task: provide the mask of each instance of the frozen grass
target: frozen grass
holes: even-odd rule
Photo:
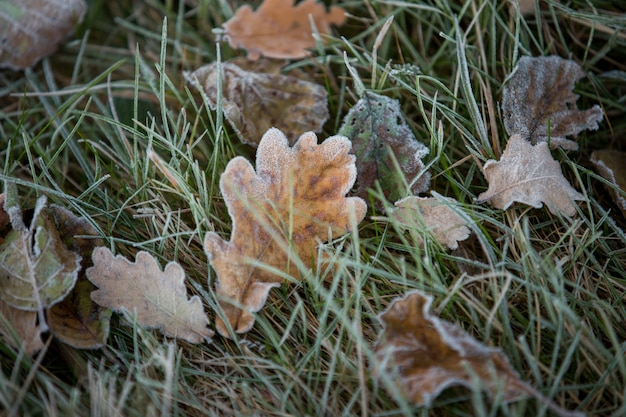
[[[344,51],[364,88],[398,98],[417,137],[429,146],[433,190],[462,202],[464,214],[473,220],[473,238],[452,253],[428,238],[424,249],[392,225],[367,218],[356,233],[322,248],[336,266],[333,274],[303,270],[304,280],[273,290],[252,331],[232,341],[217,336],[212,344],[192,345],[178,343],[115,318],[107,347],[95,352],[76,351],[51,341],[39,355],[31,359],[3,344],[1,348],[0,415],[166,416],[171,415],[421,415],[542,416],[550,413],[532,398],[509,404],[462,388],[446,390],[430,409],[413,407],[389,387],[389,378],[371,380],[372,346],[381,328],[377,318],[393,298],[416,288],[435,295],[434,312],[457,323],[485,344],[501,347],[523,379],[567,409],[605,416],[626,415],[626,258],[625,220],[588,164],[590,151],[611,146],[623,149],[626,126],[623,79],[625,68],[624,10],[607,1],[540,2],[540,13],[523,19],[510,12],[509,3],[495,0],[456,2],[427,1],[337,1],[353,15],[334,40],[311,57],[291,64],[329,87],[331,117],[321,138],[333,135],[356,98],[355,79],[344,64]],[[230,159],[239,154],[252,159],[255,151],[240,144],[219,111],[211,111],[185,83],[182,74],[218,58],[212,31],[231,16],[236,3],[218,0],[124,2],[95,0],[78,39],[25,74],[0,71],[0,178],[16,178],[26,207],[41,194],[91,220],[111,248],[128,256],[145,249],[164,262],[176,260],[186,268],[190,292],[201,295],[209,312],[215,307],[214,277],[202,248],[202,239],[209,229],[229,237],[231,224],[219,192],[218,177]],[[600,130],[580,135],[580,152],[556,152],[567,178],[587,197],[572,220],[518,205],[504,212],[473,201],[487,186],[479,168],[489,158],[500,155],[506,140],[498,109],[502,85],[519,56],[525,55],[555,54],[578,61],[590,75],[577,85],[581,109],[600,102],[607,117]],[[221,44],[221,60],[244,54]],[[395,19],[385,36],[375,41],[390,16]],[[614,69],[617,79],[601,75]]]

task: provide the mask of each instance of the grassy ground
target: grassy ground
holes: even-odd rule
[[[434,310],[488,345],[501,347],[523,379],[564,408],[602,415],[626,415],[626,248],[625,219],[590,166],[589,155],[595,148],[626,148],[625,92],[626,48],[624,11],[608,1],[540,1],[541,13],[522,18],[511,13],[508,2],[492,0],[459,2],[423,1],[336,1],[352,15],[335,40],[309,58],[292,64],[328,87],[331,117],[320,137],[333,135],[356,98],[353,81],[343,62],[344,50],[367,88],[399,99],[416,136],[432,149],[428,158],[436,192],[458,199],[474,222],[472,238],[453,253],[428,240],[423,249],[391,226],[366,218],[356,233],[324,248],[338,264],[333,277],[320,277],[321,271],[307,272],[301,284],[287,284],[273,291],[253,330],[236,341],[217,337],[212,344],[191,345],[164,339],[159,333],[135,328],[116,315],[107,347],[97,351],[77,351],[52,341],[42,355],[29,358],[1,344],[0,415],[166,416],[171,415],[438,415],[545,415],[550,413],[533,398],[509,404],[463,388],[446,390],[429,409],[410,406],[370,377],[373,344],[381,327],[377,317],[393,298],[417,288],[435,295]],[[164,262],[176,260],[186,268],[189,292],[201,295],[206,307],[215,306],[214,277],[202,248],[202,238],[211,229],[229,237],[231,224],[216,184],[227,162],[237,154],[252,158],[255,150],[241,144],[219,113],[207,109],[185,83],[182,73],[218,59],[213,29],[225,22],[241,2],[221,0],[165,1],[93,0],[78,38],[32,70],[21,73],[0,70],[0,165],[2,178],[18,178],[25,206],[32,206],[37,195],[47,194],[52,201],[92,220],[109,246],[127,256],[146,249]],[[520,56],[532,56],[555,54],[577,61],[590,75],[577,85],[580,109],[599,102],[606,114],[600,130],[579,136],[580,152],[554,152],[568,179],[586,196],[574,218],[553,216],[546,210],[517,205],[505,212],[473,201],[487,187],[480,168],[492,151],[472,144],[480,144],[479,120],[496,155],[507,141],[498,109],[503,83]],[[394,22],[373,58],[372,48],[385,20],[393,14]],[[460,76],[459,48],[465,49],[472,96]],[[150,148],[160,155],[174,184],[147,155]],[[221,44],[222,60],[245,54]],[[470,110],[474,100],[479,113]]]

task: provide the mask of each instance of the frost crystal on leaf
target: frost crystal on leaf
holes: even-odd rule
[[[233,222],[231,238],[227,241],[211,231],[205,238],[205,249],[211,264],[218,276],[217,291],[222,309],[232,329],[241,334],[251,329],[255,320],[253,314],[263,308],[270,289],[282,283],[284,278],[269,269],[281,271],[297,278],[299,274],[294,258],[298,257],[306,267],[314,265],[317,257],[317,245],[330,237],[335,238],[348,232],[365,217],[366,203],[358,197],[344,197],[356,179],[355,156],[349,155],[350,143],[345,137],[335,136],[318,145],[316,135],[311,132],[304,133],[291,148],[283,132],[271,128],[264,135],[257,150],[256,171],[244,157],[237,157],[230,161],[220,179],[220,187]],[[216,324],[218,333],[229,336],[228,325],[218,318]]]
[[[515,72],[504,87],[502,101],[502,111],[506,131],[510,136],[519,135],[535,144],[549,141],[551,148],[560,147],[573,150],[578,149],[578,144],[566,137],[576,135],[585,129],[596,130],[603,117],[603,113],[598,104],[587,110],[579,110],[576,105],[578,97],[573,91],[575,82],[586,75],[575,61],[563,59],[557,56],[547,57],[522,57],[519,61]]]

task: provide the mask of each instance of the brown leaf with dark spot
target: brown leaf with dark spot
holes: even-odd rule
[[[429,153],[429,149],[416,139],[407,123],[397,100],[384,96],[368,92],[356,104],[345,117],[339,134],[347,137],[353,142],[352,151],[356,156],[356,164],[358,172],[356,195],[367,200],[368,189],[374,188],[377,180],[388,199],[393,202],[407,195],[404,184],[408,184],[412,193],[416,195],[429,189],[430,181],[430,173],[424,171],[424,165],[421,159]],[[396,168],[396,161],[399,166],[400,172]]]
[[[308,56],[307,49],[316,46],[310,19],[312,18],[319,34],[330,34],[330,25],[341,26],[346,18],[344,10],[338,7],[331,7],[327,13],[324,5],[313,0],[305,0],[294,6],[294,0],[265,0],[255,13],[249,5],[241,6],[236,12],[234,16],[223,25],[228,41],[233,48],[242,48],[247,51],[249,60],[255,60],[263,56],[281,59],[296,59]]]
[[[220,179],[220,187],[233,222],[231,241],[224,241],[217,233],[209,232],[205,239],[205,249],[211,264],[218,276],[217,293],[224,313],[234,331],[245,334],[254,324],[254,313],[262,308],[271,289],[282,283],[284,278],[267,269],[264,265],[299,278],[298,268],[293,260],[297,256],[305,266],[315,265],[318,243],[346,234],[365,217],[366,206],[363,200],[357,197],[345,198],[346,194],[355,181],[356,171],[353,155],[349,155],[350,143],[346,138],[338,136],[328,138],[318,146],[316,134],[310,132],[303,134],[291,148],[284,134],[277,129],[270,129],[263,137],[257,150],[256,171],[244,157],[237,157],[230,161]],[[227,324],[216,318],[216,328],[224,337],[229,335]]]
[[[585,76],[584,71],[573,61],[554,56],[546,57],[522,57],[519,61],[515,72],[504,87],[502,101],[502,110],[505,127],[509,136],[519,135],[535,144],[549,141],[551,148],[578,149],[578,144],[566,137],[576,135],[585,129],[596,130],[603,119],[603,113],[598,104],[587,110],[579,110],[576,105],[578,97],[573,91],[576,81]]]
[[[39,60],[55,51],[58,45],[75,27],[82,19],[87,9],[86,3],[82,0],[5,0],[0,2],[0,67],[6,67],[17,70],[29,68],[35,65]]]
[[[626,217],[626,199],[623,193],[626,192],[626,152],[614,150],[597,150],[592,153],[590,158],[596,169],[602,177],[614,184],[620,191],[609,188],[611,195]]]
[[[222,63],[222,104],[224,114],[242,142],[256,147],[263,134],[271,127],[279,128],[292,142],[304,131],[320,131],[329,116],[326,91],[324,87],[298,78],[277,73],[264,73],[247,71],[232,63]],[[186,77],[197,88],[205,92],[210,105],[214,110],[218,99],[218,64],[214,63],[202,67]]]
[[[395,299],[389,307],[379,318],[385,327],[374,349],[380,368],[375,369],[375,374],[398,375],[395,385],[402,395],[417,405],[429,406],[436,397],[446,388],[459,385],[471,388],[485,389],[494,396],[501,392],[505,402],[516,400],[523,396],[529,395],[534,397],[560,416],[580,416],[584,414],[562,409],[521,379],[500,349],[486,346],[476,340],[455,324],[447,322],[431,314],[430,309],[433,297],[415,290],[402,298]]]
[[[540,209],[545,203],[552,213],[562,213],[572,217],[576,212],[575,200],[584,200],[584,196],[577,192],[563,176],[560,165],[552,156],[546,142],[541,142],[534,146],[519,135],[514,135],[509,140],[500,161],[490,160],[486,162],[483,168],[483,172],[489,183],[488,190],[480,194],[477,199],[478,204],[487,201],[495,207],[505,210],[515,202],[520,202]]]

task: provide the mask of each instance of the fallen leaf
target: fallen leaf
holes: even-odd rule
[[[1,232],[3,228],[9,224],[10,220],[9,214],[5,211],[4,207],[5,199],[5,194],[3,193],[1,194],[0,195],[0,230]],[[2,242],[2,238],[0,236],[0,243]]]
[[[603,119],[603,113],[598,104],[587,110],[578,110],[576,103],[579,96],[573,93],[575,82],[586,75],[575,61],[563,59],[557,56],[546,57],[522,57],[519,61],[515,72],[504,87],[502,101],[502,110],[505,128],[509,136],[519,135],[535,144],[542,142],[549,142],[551,148],[578,149],[578,144],[565,137],[574,136],[586,129],[595,130]]]
[[[466,226],[467,222],[460,217],[450,206],[459,203],[452,198],[438,197],[425,198],[413,196],[409,196],[400,200],[395,203],[396,208],[390,213],[390,217],[394,219],[402,226],[417,231],[416,238],[421,246],[423,243],[423,239],[420,235],[422,230],[427,229],[435,238],[439,243],[444,244],[453,250],[458,248],[458,242],[467,239],[471,233],[470,229]]]
[[[506,401],[511,401],[528,392],[528,388],[508,362],[507,358],[499,349],[487,347],[473,338],[456,325],[442,320],[429,312],[433,298],[416,290],[402,298],[395,299],[386,311],[378,317],[384,328],[374,349],[376,357],[381,365],[380,371],[388,374],[397,370],[400,380],[395,381],[398,389],[414,404],[428,406],[445,389],[451,386],[462,385],[471,388],[480,382],[485,385],[475,388],[487,388],[494,396],[500,389]]]
[[[212,337],[214,333],[206,327],[209,323],[199,296],[193,296],[188,300],[184,281],[185,275],[181,265],[170,261],[162,272],[157,262],[148,252],[142,251],[138,252],[134,264],[122,256],[115,256],[105,247],[97,247],[92,254],[93,266],[86,271],[87,278],[99,288],[91,294],[91,298],[100,305],[118,312],[124,312],[135,318],[140,325],[151,328],[157,328],[166,336],[183,339],[193,343],[199,343]]]
[[[231,47],[246,49],[249,60],[256,60],[262,55],[270,58],[287,59],[297,59],[309,56],[307,49],[315,46],[316,42],[314,37],[310,19],[312,19],[319,34],[329,34],[331,25],[341,26],[346,18],[344,10],[338,7],[331,7],[327,13],[324,4],[319,4],[314,0],[305,0],[294,6],[294,0],[265,0],[255,13],[249,5],[241,6],[236,12],[234,16],[223,25],[225,33]]]
[[[339,133],[352,141],[352,148],[355,155],[358,174],[356,195],[367,200],[367,190],[374,187],[377,180],[388,199],[393,202],[404,196],[405,183],[409,184],[411,192],[416,195],[429,189],[430,175],[427,171],[419,175],[425,169],[421,159],[429,153],[429,149],[416,139],[406,122],[398,101],[378,94],[367,92],[346,115]],[[394,160],[398,163],[401,173],[397,172]]]
[[[626,152],[611,150],[597,150],[592,153],[590,158],[596,169],[600,174],[604,178],[617,186],[622,193],[617,192],[614,188],[609,188],[611,195],[626,217],[626,199],[623,194],[626,190],[626,167],[624,163],[626,160]]]
[[[0,67],[6,67],[17,70],[29,68],[33,66],[42,58],[52,53],[66,36],[73,31],[76,25],[82,20],[87,8],[84,0],[2,0],[0,4],[0,54]]]
[[[559,164],[552,156],[546,142],[541,142],[536,145],[532,144],[519,135],[513,135],[509,140],[500,161],[490,160],[486,162],[483,168],[483,172],[489,183],[488,190],[478,196],[477,203],[489,201],[495,208],[506,209],[517,201],[540,209],[544,202],[552,213],[563,213],[568,216],[573,216],[577,210],[573,200],[584,200],[584,196],[577,192],[564,177]]]
[[[68,249],[63,245],[52,216],[46,206],[46,197],[42,196],[38,199],[29,228],[26,228],[19,210],[8,208],[13,228],[6,236],[0,248],[0,297],[7,303],[16,308],[29,311],[40,311],[62,300],[71,290],[75,284],[80,266],[81,257]],[[48,329],[44,324],[40,323],[44,329]]]
[[[291,149],[286,137],[280,130],[273,128],[265,133],[257,149],[256,171],[244,157],[237,157],[230,161],[220,179],[220,187],[233,222],[231,238],[228,242],[212,231],[205,236],[205,249],[211,264],[218,276],[217,291],[222,309],[232,328],[240,334],[250,330],[255,320],[253,314],[262,308],[271,288],[280,285],[282,277],[258,265],[262,264],[296,276],[298,270],[291,260],[298,255],[304,265],[314,265],[319,243],[346,233],[365,216],[366,206],[363,200],[357,197],[345,198],[346,194],[355,181],[356,171],[353,155],[349,155],[350,143],[346,138],[339,136],[330,137],[318,146],[315,133],[305,132]],[[229,336],[227,325],[218,318],[216,324],[217,331],[224,336]]]
[[[257,147],[260,136],[273,126],[283,131],[293,142],[302,131],[320,131],[328,118],[327,93],[324,87],[295,77],[277,74],[246,71],[232,63],[222,63],[222,104],[224,114],[242,142]],[[214,63],[202,67],[185,77],[197,88],[205,93],[210,106],[214,109],[218,100],[218,64]]]
[[[60,302],[52,306],[47,312],[47,317],[50,330],[54,336],[66,344],[78,349],[94,349],[102,347],[108,339],[111,311],[99,305],[91,300],[91,292],[97,289],[85,276],[86,269],[92,266],[91,255],[95,247],[103,244],[102,239],[98,238],[98,233],[86,219],[75,215],[65,208],[53,205],[50,209],[54,217],[56,225],[65,246],[82,257],[81,268],[76,284],[70,293]]]
[[[38,316],[37,312],[25,311],[17,309],[6,303],[0,298],[0,338],[13,347],[18,348],[22,347],[27,354],[31,356],[40,350],[43,346],[43,342],[41,339],[42,328],[37,324]]]

